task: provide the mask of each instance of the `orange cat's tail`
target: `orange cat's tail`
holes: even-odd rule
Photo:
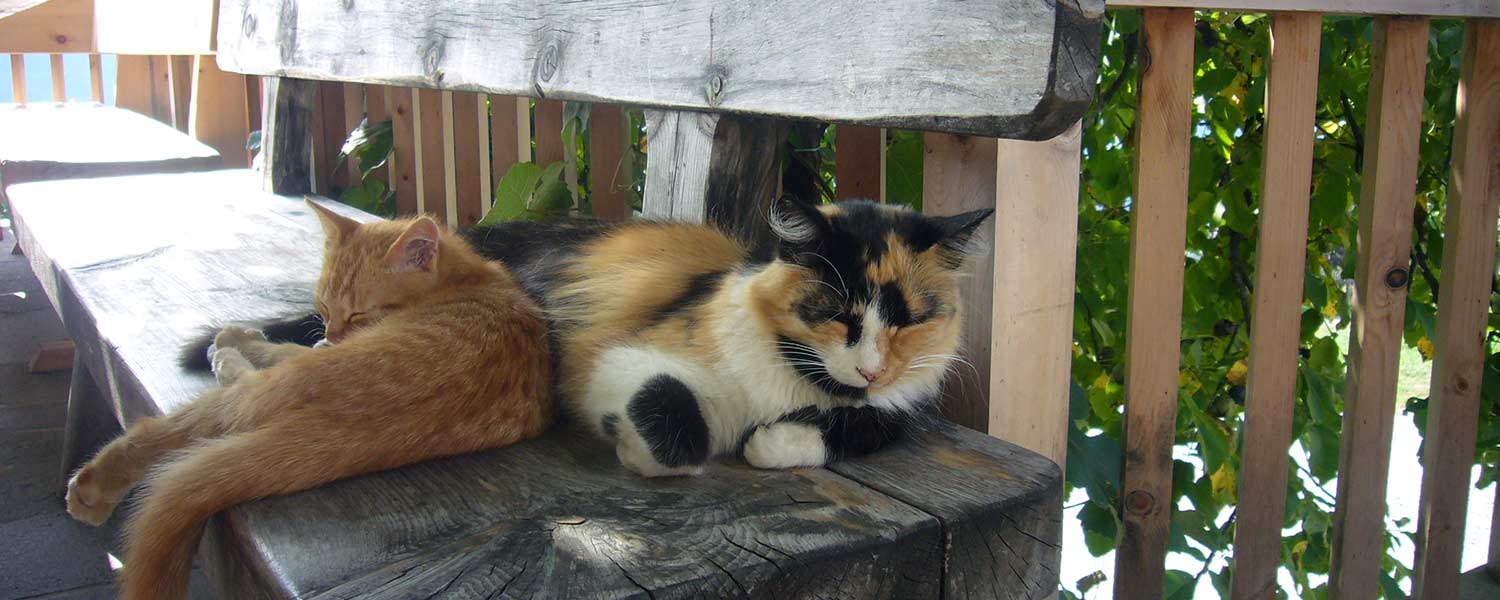
[[[359,443],[358,436],[335,435],[331,430],[314,431],[302,426],[274,426],[206,441],[156,474],[148,483],[149,489],[127,525],[125,564],[119,577],[122,600],[173,600],[186,598],[193,554],[207,520],[218,511],[255,499],[309,489],[334,480],[391,466],[381,464],[381,454],[390,457],[389,448],[384,453]],[[344,443],[319,443],[342,437]]]

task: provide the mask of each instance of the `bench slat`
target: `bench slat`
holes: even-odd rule
[[[620,103],[678,110],[705,110],[1031,139],[1050,139],[1082,115],[1095,89],[1102,0],[988,0],[981,2],[870,0],[740,2],[736,0],[623,0],[585,2],[365,0],[357,3],[298,0],[225,0],[220,7],[218,58],[226,69],[252,74],[440,88],[578,101]]]

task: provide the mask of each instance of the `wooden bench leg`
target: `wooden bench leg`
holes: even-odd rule
[[[101,447],[105,444],[120,430],[120,426],[106,397],[97,386],[84,365],[83,357],[75,355],[68,400],[63,447],[62,474],[64,482]]]

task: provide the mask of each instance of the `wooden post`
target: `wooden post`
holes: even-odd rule
[[[369,83],[366,87],[366,113],[368,121],[371,125],[379,124],[391,120],[391,115],[389,107],[391,87]],[[380,181],[390,190],[390,180],[391,165],[395,156],[388,156],[385,165],[371,172],[371,176]]]
[[[1407,287],[1410,277],[1410,241],[1418,163],[1429,19],[1381,17],[1376,19],[1364,168],[1359,203],[1354,292],[1351,296],[1351,320],[1348,365],[1333,530],[1329,584],[1329,600],[1373,598],[1377,594],[1385,531],[1386,496],[1399,357]]]
[[[13,100],[19,104],[26,104],[27,100],[26,71],[24,60],[24,54],[10,54],[11,72],[11,79],[13,95]]]
[[[92,102],[99,103],[104,103],[102,71],[102,61],[99,54],[89,54],[88,58],[90,81],[90,96]]]
[[[961,365],[946,379],[942,394],[941,410],[952,421],[982,432],[990,432],[991,344],[991,305],[993,301],[994,251],[995,229],[981,226],[976,235],[976,242],[986,247],[985,253],[972,258],[972,275],[958,280],[964,308],[961,355],[972,364],[972,370]],[[997,140],[991,138],[927,132],[924,137],[922,212],[933,215],[951,215],[981,208],[996,207]],[[866,158],[860,153],[880,149],[863,147],[856,143],[870,141],[846,137],[844,126],[838,126],[835,170],[839,173],[850,171],[851,186],[846,187],[842,174],[838,176],[837,196],[841,199],[861,197],[855,192],[874,183],[866,174],[868,165],[861,171],[850,168]],[[842,150],[846,141],[851,141],[847,158]],[[998,214],[993,219],[998,226],[1003,216]]]
[[[1461,77],[1456,103],[1456,122],[1447,202],[1436,339],[1423,458],[1424,465],[1413,574],[1413,598],[1458,598],[1469,485],[1481,399],[1491,283],[1494,278],[1497,210],[1500,206],[1500,19],[1471,19],[1466,22]]]
[[[434,215],[439,219],[451,222],[446,216],[445,158],[443,128],[443,91],[421,88],[416,90],[415,119],[415,131],[418,149],[415,168],[418,178],[417,212]]]
[[[996,155],[994,253],[989,385],[989,433],[1035,451],[1061,465],[1065,464],[1071,360],[1082,124],[1076,124],[1061,135],[1047,142],[999,141]],[[980,318],[977,303],[969,318]]]
[[[490,122],[490,132],[492,148],[489,187],[492,191],[497,182],[508,172],[511,166],[519,162],[531,162],[530,98],[492,95],[489,99],[491,107]]]
[[[66,482],[76,470],[85,463],[120,430],[120,423],[113,418],[115,410],[91,376],[81,350],[75,350],[67,403],[67,415],[64,429],[63,458],[61,465],[61,481]]]
[[[194,58],[195,69],[192,87],[192,104],[189,117],[190,123],[189,134],[220,152],[226,167],[249,167],[249,157],[246,147],[250,127],[248,122],[246,88],[243,75],[223,71],[219,68],[214,55],[201,55]]]
[[[489,134],[488,112],[483,102],[484,95],[467,92],[453,92],[451,118],[453,138],[452,151],[454,159],[449,170],[455,175],[453,188],[457,203],[457,226],[468,226],[478,221],[489,210],[491,203],[488,144],[483,143]]]
[[[418,195],[417,162],[418,151],[416,132],[416,114],[414,108],[416,89],[401,87],[392,87],[390,91],[390,114],[393,124],[393,164],[390,171],[391,185],[395,195],[397,213],[402,216],[409,216],[419,213]]]
[[[343,102],[342,111],[344,136],[348,136],[360,126],[361,121],[366,118],[365,97],[366,86],[358,83],[344,83],[342,92]],[[346,158],[343,168],[344,177],[341,182],[344,189],[352,188],[360,183],[361,174],[355,158],[351,156]]]
[[[627,162],[630,133],[628,113],[616,105],[596,104],[591,107],[589,122],[590,186],[592,216],[603,220],[618,221],[627,218],[631,212],[627,200],[626,189],[630,184],[630,170]]]
[[[1317,78],[1322,14],[1289,12],[1272,15],[1269,78],[1266,89],[1265,157],[1262,167],[1262,198],[1251,327],[1244,452],[1241,464],[1237,525],[1235,531],[1233,598],[1247,600],[1273,597],[1278,586],[1276,576],[1281,564],[1281,526],[1284,516],[1288,459],[1297,376],[1312,160],[1313,129],[1316,121]]]
[[[881,128],[850,125],[836,125],[835,130],[835,192],[838,200],[863,199],[883,201],[884,175],[883,162],[885,130]],[[925,192],[925,182],[924,178],[924,200],[929,197]]]
[[[1136,175],[1130,249],[1125,368],[1125,418],[1123,451],[1121,513],[1124,528],[1116,558],[1114,597],[1125,600],[1162,598],[1164,587],[1164,562],[1171,510],[1172,458],[1175,436],[1186,228],[1194,30],[1194,13],[1192,8],[1146,9],[1143,16],[1142,70],[1136,148]]]
[[[170,123],[177,129],[185,133],[189,130],[190,107],[192,102],[193,56],[183,55],[168,56],[168,78],[170,82],[170,96],[171,116]],[[250,123],[259,123],[257,118]]]
[[[264,187],[269,192],[285,195],[299,195],[312,193],[312,113],[314,109],[316,82],[289,78],[265,78],[265,95],[266,99],[262,129],[262,146]]]
[[[539,99],[535,101],[533,134],[535,139],[535,163],[542,167],[564,159],[564,151],[561,135],[563,124],[564,105],[562,101]]]
[[[766,215],[775,194],[779,165],[777,147],[785,140],[786,122],[762,118],[676,111],[647,110],[648,154],[644,214],[653,217],[716,223],[726,227],[748,244],[767,239],[770,230]]]
[[[149,77],[146,81],[150,98],[151,116],[159,121],[169,124],[173,124],[173,111],[172,88],[169,57],[160,55],[147,56]]]
[[[347,137],[348,131],[343,129],[345,124],[343,91],[343,83],[320,81],[317,86],[317,103],[314,115],[314,184],[316,192],[331,197],[337,197],[344,187],[338,183],[343,179],[334,169],[337,155]]]
[[[66,95],[65,76],[63,58],[61,54],[50,54],[52,98],[53,102],[66,102]]]

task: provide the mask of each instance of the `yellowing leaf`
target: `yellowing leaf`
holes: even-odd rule
[[[1323,307],[1322,314],[1329,319],[1333,319],[1338,316],[1337,307],[1334,302],[1331,301]]]
[[[1237,491],[1237,478],[1235,473],[1227,462],[1210,476],[1213,496],[1226,504],[1234,503]]]
[[[1435,350],[1433,342],[1429,338],[1424,335],[1417,343],[1417,348],[1424,359],[1429,361],[1433,359]]]
[[[1100,390],[1106,390],[1111,381],[1110,377],[1106,374],[1100,374],[1093,382],[1091,386],[1092,388]]]
[[[1179,388],[1190,393],[1201,389],[1202,384],[1186,370],[1179,370]]]
[[[1234,364],[1226,374],[1226,380],[1233,385],[1239,386],[1245,384],[1247,378],[1248,368],[1246,361],[1240,360]]]

